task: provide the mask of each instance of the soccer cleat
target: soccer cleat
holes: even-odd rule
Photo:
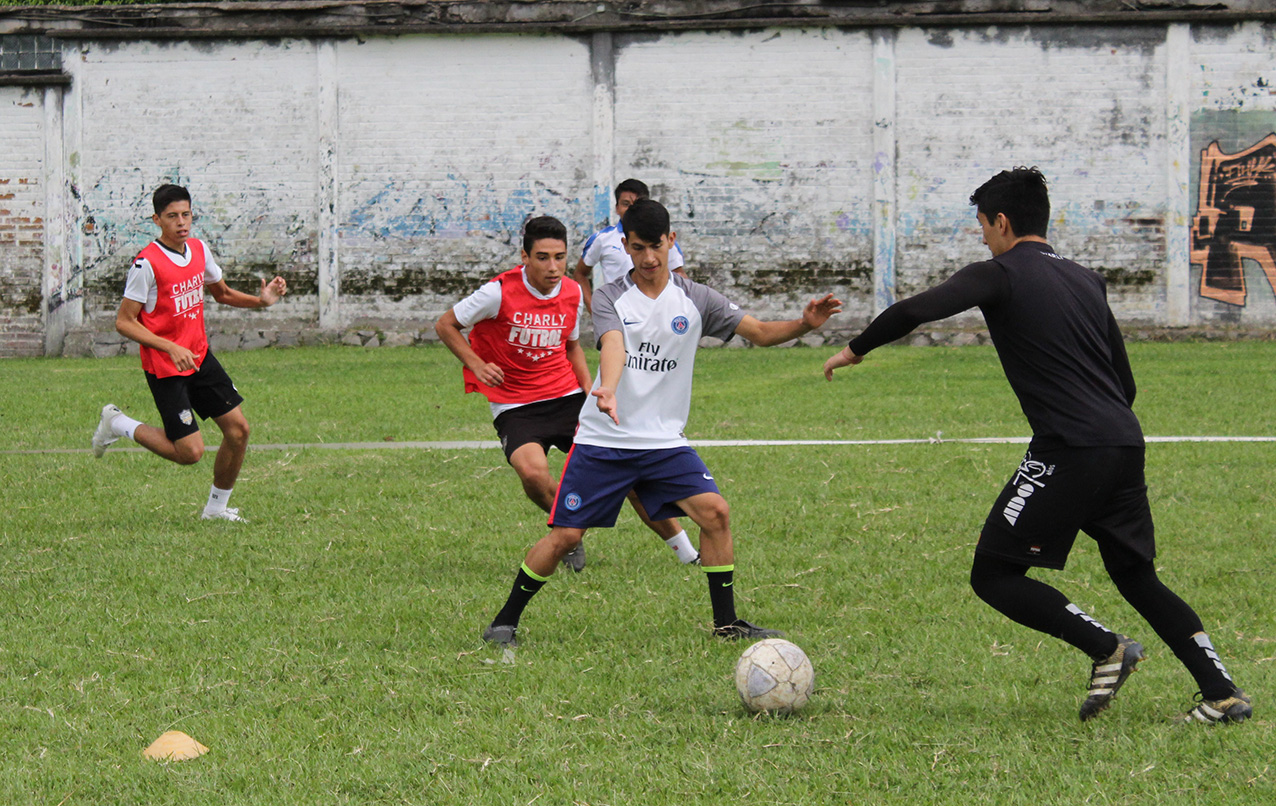
[[[206,520],[223,520],[240,523],[248,523],[247,519],[240,516],[238,508],[227,508],[219,512],[211,513],[206,511],[202,513],[201,519]]]
[[[497,625],[493,624],[488,626],[482,633],[482,638],[485,642],[502,647],[517,647],[517,642],[516,635],[517,631],[517,627],[513,625]]]
[[[585,551],[582,542],[564,556],[562,560],[563,565],[569,568],[574,572],[579,573],[585,568],[586,562]]]
[[[730,625],[713,628],[714,636],[728,640],[749,639],[759,639],[777,637],[783,637],[784,633],[780,631],[761,627],[750,623],[742,619],[738,619]]]
[[[1087,699],[1080,706],[1080,720],[1087,721],[1108,707],[1129,675],[1136,670],[1137,664],[1144,658],[1142,645],[1123,635],[1117,635],[1118,647],[1108,658],[1093,664]]]
[[[115,416],[122,414],[121,410],[113,404],[107,404],[102,409],[99,423],[94,431],[91,442],[94,456],[101,459],[108,447],[120,438],[115,432],[111,424]]]
[[[1206,724],[1229,723],[1240,723],[1251,717],[1253,712],[1251,698],[1239,689],[1236,689],[1229,697],[1218,700],[1206,700],[1198,693],[1199,703],[1180,719],[1188,723],[1200,722]]]

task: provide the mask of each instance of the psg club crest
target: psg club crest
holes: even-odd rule
[[[680,335],[684,334],[687,330],[689,326],[689,322],[687,318],[683,316],[678,316],[673,319],[671,324],[673,332]]]
[[[565,507],[570,511],[575,511],[579,509],[582,504],[582,499],[580,495],[574,492],[571,492],[565,497],[564,502]]]

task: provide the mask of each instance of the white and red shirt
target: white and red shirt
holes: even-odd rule
[[[493,417],[508,409],[583,391],[566,353],[567,342],[579,340],[579,320],[584,307],[580,286],[573,280],[564,277],[549,294],[541,294],[528,283],[522,265],[499,275],[453,307],[453,312],[462,327],[471,328],[469,339],[472,348],[483,360],[501,366],[505,378],[499,386],[484,386],[468,368],[462,369],[466,392],[481,392],[491,402]]]
[[[161,378],[195,373],[209,350],[203,317],[205,284],[222,280],[222,271],[204,242],[190,237],[185,244],[185,254],[179,254],[157,241],[151,243],[140,252],[129,271],[123,296],[144,305],[138,321],[152,333],[187,348],[195,355],[197,368],[183,371],[177,369],[167,352],[141,346],[140,355],[144,370]]]

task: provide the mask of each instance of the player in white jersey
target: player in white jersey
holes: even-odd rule
[[[620,183],[615,190],[615,212],[618,222],[593,234],[585,243],[582,256],[573,273],[573,278],[581,287],[586,308],[592,310],[592,297],[595,279],[599,288],[624,276],[634,267],[623,242],[624,234],[619,220],[635,201],[650,198],[649,186],[639,180],[630,178]],[[669,253],[669,270],[685,277],[683,255],[680,247],[675,243]]]
[[[527,604],[590,527],[612,527],[628,490],[635,490],[653,520],[686,514],[701,528],[701,558],[710,589],[714,634],[724,638],[759,638],[780,634],[738,618],[733,597],[734,554],[728,507],[710,472],[683,435],[689,409],[696,348],[702,335],[728,339],[737,334],[762,347],[793,340],[822,325],[842,304],[830,294],[809,302],[798,320],[764,322],[748,315],[716,291],[670,273],[667,260],[676,240],[665,207],[649,199],[635,202],[622,218],[626,247],[635,267],[627,276],[598,290],[595,300],[595,328],[601,352],[599,372],[581,415],[575,443],[564,467],[550,520],[551,531],[530,549],[517,575],[507,602],[483,633],[484,640],[499,645],[514,646],[519,619]]]

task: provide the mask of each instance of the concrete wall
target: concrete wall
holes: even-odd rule
[[[858,327],[878,309],[986,256],[967,196],[991,174],[1016,164],[1038,165],[1052,181],[1054,246],[1107,275],[1114,309],[1127,326],[1276,330],[1276,265],[1276,211],[1251,213],[1246,234],[1213,243],[1213,262],[1240,255],[1233,276],[1201,285],[1205,244],[1189,237],[1199,222],[1201,152],[1216,140],[1223,154],[1244,153],[1276,129],[1276,24],[1252,22],[1222,25],[810,28],[645,33],[417,35],[346,38],[64,41],[68,87],[0,88],[0,353],[119,351],[111,326],[127,265],[152,235],[148,193],[164,180],[188,184],[196,198],[196,235],[209,241],[233,284],[247,289],[276,271],[288,277],[294,293],[268,312],[211,307],[207,319],[221,349],[253,346],[377,331],[418,337],[440,313],[484,279],[517,261],[518,229],[530,214],[556,214],[569,224],[573,264],[586,236],[608,218],[611,185],[631,175],[645,180],[670,208],[691,271],[761,316],[793,315],[807,296],[831,289],[848,301],[840,331]],[[1245,175],[1276,200],[1276,168],[1262,147],[1216,176]],[[947,324],[978,328],[977,313]],[[1236,213],[1234,197],[1209,220]]]

